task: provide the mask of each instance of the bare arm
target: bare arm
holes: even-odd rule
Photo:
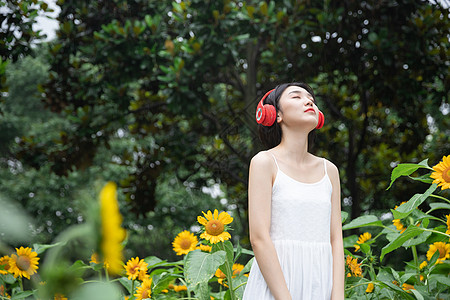
[[[343,240],[341,216],[341,204],[339,171],[335,165],[329,162],[328,163],[328,169],[333,188],[331,199],[332,204],[331,207],[331,216],[330,241],[332,246],[333,264],[333,283],[331,300],[344,300],[344,285],[345,273]]]
[[[261,152],[251,159],[249,174],[248,203],[249,201],[249,225],[250,239],[257,263],[270,290],[275,299],[280,300],[290,300],[292,299],[288,289],[286,283],[275,248],[270,236],[271,210],[272,180],[272,175],[274,171],[273,159],[265,153]]]

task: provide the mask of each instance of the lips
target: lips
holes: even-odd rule
[[[311,111],[315,113],[315,110],[312,108],[310,108],[306,110],[303,112],[307,112]]]

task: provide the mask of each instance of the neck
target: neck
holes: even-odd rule
[[[285,155],[296,162],[301,163],[305,161],[309,154],[307,150],[308,150],[308,132],[301,132],[299,131],[295,132],[287,130],[284,130],[281,142],[278,146],[281,151]]]

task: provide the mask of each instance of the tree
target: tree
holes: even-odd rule
[[[5,85],[6,79],[5,72],[8,61],[15,62],[19,58],[32,53],[32,44],[41,40],[45,36],[39,31],[33,31],[33,25],[36,21],[36,17],[40,14],[52,11],[44,1],[32,0],[19,1],[15,0],[2,0],[0,3],[1,12],[0,19],[1,32],[0,30],[0,92],[8,91]]]
[[[182,182],[191,182],[197,187],[209,185],[209,178],[226,186],[232,203],[238,204],[240,218],[246,219],[246,188],[249,160],[261,147],[257,139],[254,112],[258,98],[276,83],[295,80],[309,82],[316,90],[320,105],[326,116],[326,125],[317,137],[315,151],[335,162],[341,170],[344,200],[354,217],[369,209],[379,209],[391,200],[381,192],[387,187],[390,170],[385,168],[386,162],[411,161],[426,156],[436,160],[442,156],[448,144],[448,121],[440,108],[448,100],[448,56],[449,10],[439,5],[417,0],[389,1],[285,1],[281,3],[253,1],[167,1],[149,2],[117,0],[92,2],[66,1],[61,3],[60,26],[57,40],[51,44],[50,80],[44,87],[44,100],[48,108],[70,119],[71,126],[62,132],[57,142],[39,143],[39,137],[22,140],[18,158],[26,164],[37,166],[40,162],[36,158],[42,155],[48,159],[55,174],[67,175],[74,169],[86,169],[94,163],[93,159],[101,147],[109,147],[112,139],[120,130],[139,142],[117,154],[120,163],[131,166],[127,179],[121,183],[132,210],[141,216],[154,209],[157,203],[156,189],[162,174],[174,174]],[[399,188],[396,201],[407,199],[411,191]],[[434,123],[434,132],[427,123],[431,116]],[[427,135],[435,139],[426,143]]]

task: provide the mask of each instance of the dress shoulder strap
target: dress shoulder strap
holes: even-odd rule
[[[323,159],[325,174],[326,176],[327,174],[327,170],[326,161],[324,157]]]
[[[274,155],[270,152],[269,152],[272,156],[273,157],[278,170],[279,170],[279,167],[276,159]]]

